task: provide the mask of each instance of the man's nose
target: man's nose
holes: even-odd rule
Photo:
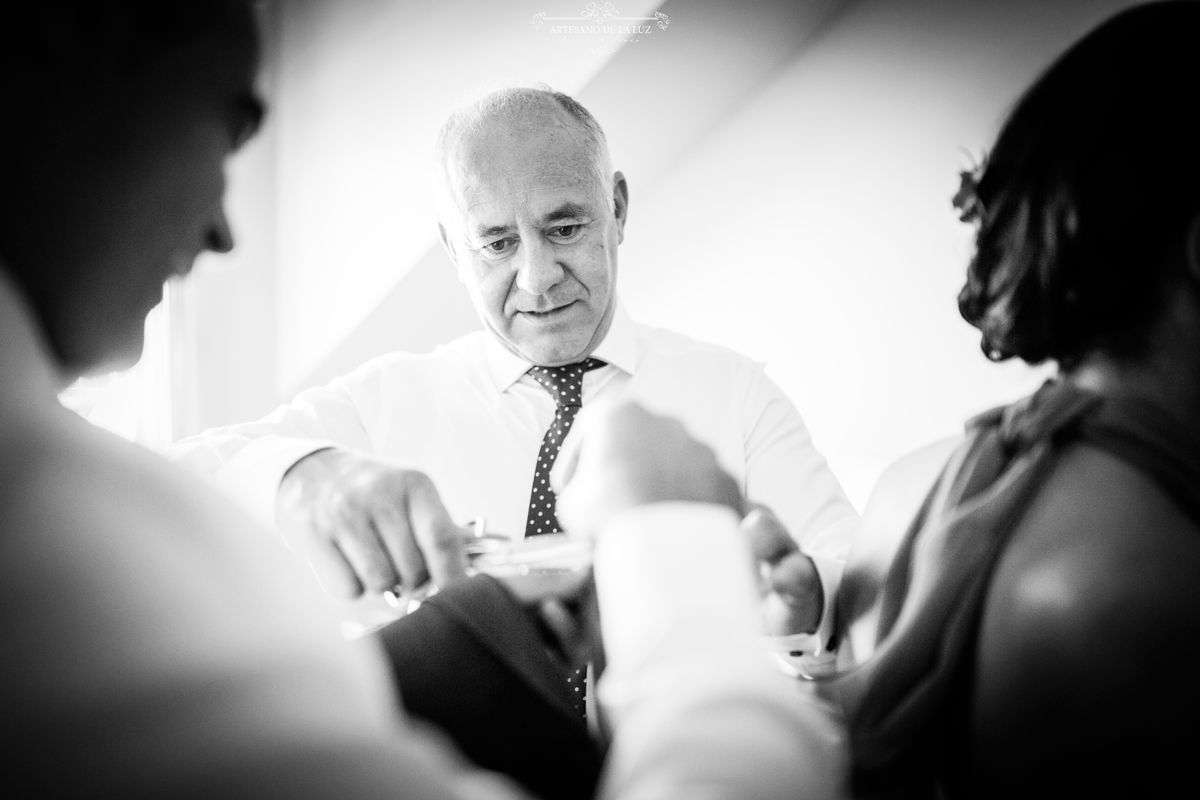
[[[518,256],[517,286],[523,291],[535,295],[543,295],[564,278],[564,268],[558,263],[554,247],[536,237],[530,237],[522,240],[522,254]]]
[[[204,245],[206,249],[219,253],[227,253],[232,250],[234,243],[230,227],[224,211],[223,205],[219,204],[206,232]]]

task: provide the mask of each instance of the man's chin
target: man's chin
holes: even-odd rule
[[[509,330],[509,335],[500,337],[511,351],[532,363],[542,366],[558,366],[577,362],[590,355],[595,325],[588,325],[585,330],[581,330],[580,321],[568,312],[555,318],[534,315],[520,314],[513,320]]]
[[[140,328],[135,335],[130,335],[118,341],[98,337],[92,341],[92,347],[78,348],[73,352],[60,356],[61,373],[64,380],[69,383],[80,377],[90,377],[128,370],[136,365],[142,357],[144,345],[144,332]]]
[[[539,366],[552,367],[575,363],[587,358],[590,353],[588,346],[589,342],[585,340],[581,343],[565,343],[559,339],[546,342],[530,341],[518,342],[512,349],[526,360]]]

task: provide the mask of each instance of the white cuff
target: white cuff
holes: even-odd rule
[[[215,482],[225,493],[236,501],[261,525],[272,531],[276,531],[275,507],[278,490],[284,474],[298,461],[315,451],[339,446],[332,441],[298,439],[275,436],[266,436],[252,442],[242,449],[214,475]]]
[[[737,514],[723,506],[695,503],[661,503],[634,508],[611,520],[598,537],[594,558],[595,574],[607,660],[606,684],[631,676],[656,659],[673,658],[745,645],[755,650],[760,617],[751,554],[738,532]]]

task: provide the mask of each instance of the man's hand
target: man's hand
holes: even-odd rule
[[[393,467],[340,449],[326,449],[313,453],[296,463],[284,476],[277,496],[276,513],[279,530],[286,543],[309,561],[328,595],[349,599],[366,592],[379,593],[400,585],[412,590],[429,581],[442,588],[465,577],[466,560],[461,545],[468,531],[452,523],[430,479],[420,472]]]
[[[594,406],[580,414],[573,438],[569,438],[555,465],[551,480],[558,496],[557,515],[568,531],[597,534],[611,518],[632,507],[659,502],[702,502],[726,505],[742,515],[742,497],[734,479],[720,468],[712,449],[690,437],[679,421],[650,413],[635,403],[628,402],[615,406]]]
[[[744,518],[741,527],[760,566],[759,587],[763,597],[764,620],[767,634],[784,635],[815,632],[819,624],[824,604],[823,591],[819,575],[811,559],[800,551],[797,544],[770,510],[762,506],[756,506]]]

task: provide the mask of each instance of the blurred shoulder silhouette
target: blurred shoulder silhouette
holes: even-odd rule
[[[9,4],[0,23],[0,100],[7,116],[0,130],[0,558],[0,639],[5,654],[1,690],[7,785],[30,796],[235,796],[288,793],[303,796],[379,796],[403,785],[422,798],[448,795],[449,757],[412,736],[398,737],[395,694],[386,666],[375,651],[346,647],[310,579],[276,554],[277,546],[207,488],[149,452],[95,428],[58,404],[55,395],[67,382],[89,371],[128,365],[140,356],[145,315],[160,299],[165,279],[188,271],[198,253],[233,246],[222,210],[224,160],[255,130],[264,109],[252,90],[258,57],[254,22],[248,2],[122,2]]]

